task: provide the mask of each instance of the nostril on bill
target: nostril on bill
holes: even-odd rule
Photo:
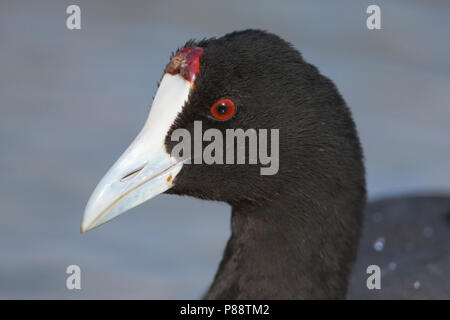
[[[142,170],[145,166],[145,164],[140,167],[128,173],[119,180],[122,182],[123,182],[131,179],[137,175],[138,173],[142,171]]]

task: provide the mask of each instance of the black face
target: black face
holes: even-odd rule
[[[176,142],[171,142],[171,133],[178,128],[185,128],[193,134],[194,121],[202,121],[202,129],[215,128],[221,130],[225,138],[225,129],[279,129],[279,172],[274,175],[260,175],[260,165],[191,164],[184,166],[174,181],[175,185],[168,193],[184,194],[206,199],[225,201],[232,204],[244,201],[274,200],[278,194],[295,190],[308,190],[316,196],[341,184],[351,183],[364,184],[364,171],[361,160],[362,156],[354,125],[347,107],[331,81],[319,74],[317,69],[303,60],[300,53],[288,43],[276,36],[260,31],[248,30],[229,34],[221,38],[187,43],[185,47],[197,46],[205,49],[200,58],[200,71],[188,101],[174,123],[166,138],[166,148],[170,153]],[[233,114],[225,119],[217,119],[211,110],[214,105],[224,99],[231,101],[235,108]],[[226,104],[219,104],[215,109],[219,115],[226,115],[229,110]]]

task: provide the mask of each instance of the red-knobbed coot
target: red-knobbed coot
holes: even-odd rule
[[[171,57],[157,91],[148,120],[136,139],[99,183],[88,203],[81,228],[84,232],[163,192],[225,202],[232,206],[231,235],[214,281],[206,294],[205,299],[346,299],[350,282],[349,298],[412,298],[417,297],[449,298],[450,271],[449,198],[411,198],[387,200],[370,204],[367,208],[364,230],[363,224],[366,201],[366,188],[362,149],[350,111],[333,82],[319,73],[316,67],[306,62],[293,46],[276,35],[256,30],[229,33],[223,37],[188,42]],[[202,131],[215,128],[224,134],[227,129],[279,129],[279,169],[276,174],[262,175],[257,164],[191,164],[170,154],[177,142],[172,139],[173,131],[183,128],[194,135],[194,121],[202,121]],[[369,290],[366,285],[368,265],[380,265],[383,277],[381,290]],[[354,264],[363,229],[364,234],[356,264]]]

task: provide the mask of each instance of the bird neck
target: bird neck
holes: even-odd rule
[[[305,199],[289,199],[282,197],[276,201],[272,201],[259,205],[248,204],[233,206],[231,221],[231,235],[226,247],[224,255],[213,283],[205,297],[209,299],[344,299],[346,295],[349,274],[355,258],[357,245],[359,238],[359,221],[350,221],[354,215],[336,212],[337,207],[331,203],[326,209]],[[354,230],[346,230],[346,226],[353,226]]]

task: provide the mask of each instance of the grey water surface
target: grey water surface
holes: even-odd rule
[[[382,11],[382,30],[371,31],[366,28],[366,11],[369,1],[199,1],[42,1],[0,0],[0,298],[69,298],[200,298],[213,278],[229,233],[230,208],[226,204],[202,201],[186,197],[161,195],[107,224],[86,234],[80,235],[79,226],[86,201],[98,181],[140,130],[147,115],[157,83],[172,51],[189,39],[217,36],[236,30],[259,28],[278,34],[295,45],[305,58],[333,80],[353,111],[365,152],[370,198],[417,192],[435,192],[450,194],[450,1],[376,1]],[[80,265],[82,274],[82,290],[66,290],[66,267],[72,264]],[[81,8],[82,29],[70,31],[66,27],[66,6],[77,3]]]

